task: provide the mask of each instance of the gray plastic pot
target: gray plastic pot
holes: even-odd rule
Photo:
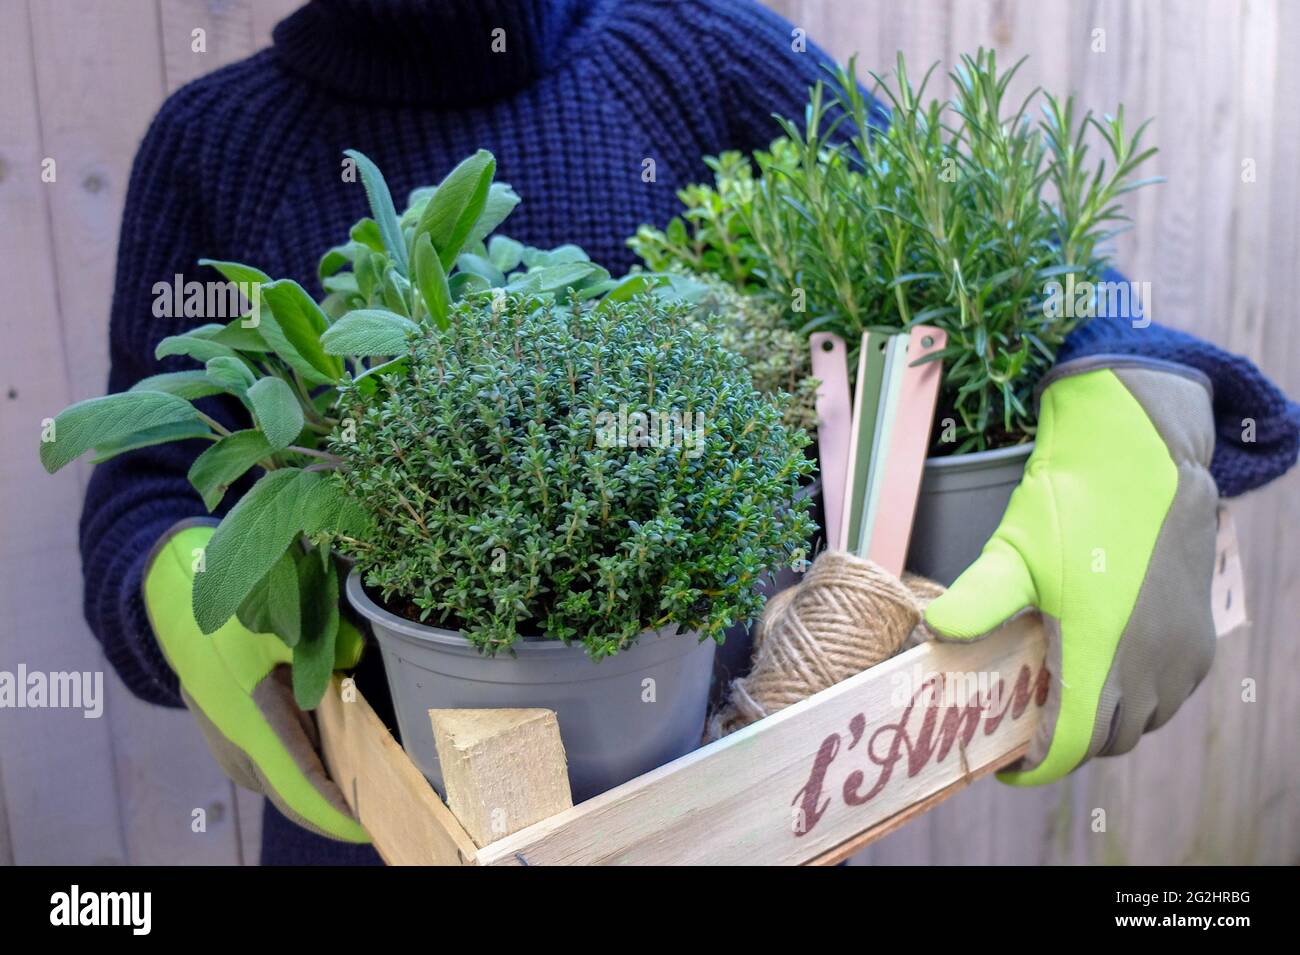
[[[949,586],[977,557],[999,524],[1015,488],[1022,478],[1026,462],[1033,448],[1033,443],[995,450],[926,459],[906,565],[907,569]]]
[[[632,648],[595,663],[580,646],[535,638],[518,641],[515,656],[486,657],[456,632],[421,625],[387,611],[369,597],[356,570],[347,577],[346,592],[352,607],[369,621],[380,648],[404,749],[443,797],[445,792],[427,711],[432,708],[547,708],[556,712],[565,751],[574,802],[580,802],[698,748],[702,739],[715,647],[713,640],[700,643],[694,634],[679,634],[671,627],[643,634]],[[653,679],[653,700],[646,701],[647,679]]]

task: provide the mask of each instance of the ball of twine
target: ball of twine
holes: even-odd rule
[[[751,673],[732,682],[729,701],[709,721],[708,738],[717,739],[803,699],[889,658],[909,642],[920,643],[929,637],[921,623],[924,607],[944,590],[939,584],[910,574],[901,580],[871,561],[844,551],[827,551],[820,554],[802,581],[770,598],[755,631]]]

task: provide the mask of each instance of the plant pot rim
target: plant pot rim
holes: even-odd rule
[[[438,645],[450,651],[482,655],[480,649],[459,632],[415,622],[393,613],[374,601],[365,590],[362,572],[358,569],[351,569],[345,584],[345,592],[351,606],[362,616],[393,634],[420,645]],[[558,654],[586,654],[586,649],[579,643],[566,644],[561,640],[535,636],[522,636],[509,648],[519,654],[551,653]],[[648,642],[677,637],[680,632],[677,624],[669,624],[659,629],[643,631],[634,645],[638,647]],[[609,659],[615,659],[624,653],[613,654]]]
[[[934,457],[927,457],[924,467],[928,470],[958,471],[975,469],[1023,458],[1027,458],[1034,448],[1035,443],[1031,441],[1026,443],[984,451]]]

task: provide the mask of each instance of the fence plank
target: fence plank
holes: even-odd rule
[[[73,471],[51,478],[44,473],[36,454],[42,422],[71,400],[68,361],[61,337],[49,209],[50,195],[58,183],[42,183],[42,116],[38,114],[32,55],[34,43],[25,0],[0,0],[0,91],[0,277],[7,289],[22,290],[22,308],[0,309],[0,338],[20,346],[0,348],[0,501],[0,605],[5,611],[5,635],[0,644],[0,668],[13,674],[21,663],[40,671],[102,671],[105,665],[96,643],[86,634],[77,598],[76,511],[80,490]],[[7,710],[0,720],[0,756],[12,859],[18,863],[120,862],[126,859],[112,757],[111,714],[90,721],[73,709]]]

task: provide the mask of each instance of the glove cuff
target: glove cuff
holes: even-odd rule
[[[1181,376],[1202,385],[1206,390],[1212,402],[1214,396],[1213,385],[1209,377],[1196,368],[1164,359],[1142,356],[1101,353],[1073,359],[1056,365],[1041,378],[1034,391],[1035,406],[1040,405],[1043,392],[1053,383],[1067,377],[1103,369],[1132,368],[1160,371]]]
[[[141,586],[142,590],[159,555],[163,552],[176,536],[185,530],[195,527],[209,527],[215,529],[220,523],[217,518],[207,517],[192,517],[180,520],[170,526],[157,540],[145,557],[141,579]]]

